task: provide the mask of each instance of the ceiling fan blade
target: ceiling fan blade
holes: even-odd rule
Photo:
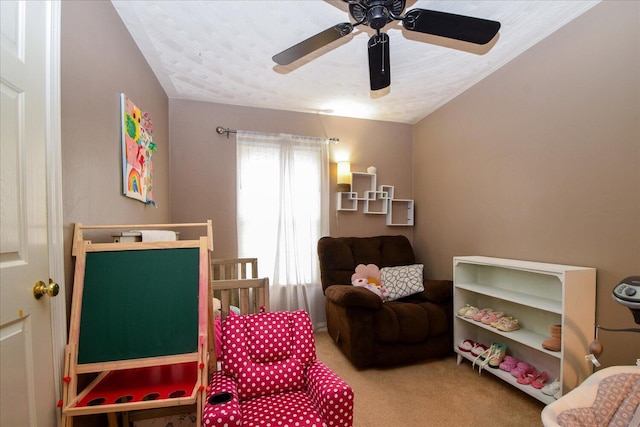
[[[388,87],[390,84],[390,71],[389,48],[389,36],[384,33],[378,33],[371,37],[368,42],[369,71],[370,73],[370,86],[372,91],[379,90]]]
[[[472,17],[422,9],[412,9],[406,13],[402,21],[404,26],[407,30],[430,34],[478,44],[485,44],[492,40],[499,30],[501,25],[500,22]]]
[[[283,51],[277,54],[272,57],[273,61],[280,65],[287,65],[305,56],[310,53],[327,45],[349,34],[353,31],[353,25],[350,23],[340,23],[321,32]]]

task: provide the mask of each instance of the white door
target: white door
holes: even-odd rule
[[[1,38],[0,121],[1,125],[0,182],[0,426],[31,426],[42,427],[55,426],[58,420],[54,379],[54,360],[52,350],[51,302],[49,295],[36,300],[33,293],[34,286],[39,280],[48,284],[50,278],[49,263],[47,198],[47,105],[48,75],[47,58],[49,38],[51,3],[42,1],[14,1],[0,0]]]

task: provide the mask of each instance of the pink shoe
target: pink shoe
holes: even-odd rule
[[[484,316],[493,311],[493,310],[489,308],[485,308],[485,309],[480,310],[473,316],[473,320],[479,322]]]
[[[517,359],[511,356],[505,356],[504,362],[500,363],[499,368],[504,371],[510,372],[517,367],[517,365],[520,361]]]
[[[493,322],[497,321],[500,318],[504,316],[504,312],[493,312],[493,311],[488,313],[481,319],[481,323],[489,325]]]
[[[510,371],[511,375],[517,378],[522,377],[526,375],[535,371],[535,368],[531,365],[525,362],[518,362],[517,366],[512,370]]]
[[[543,372],[535,378],[531,383],[532,386],[537,389],[542,389],[545,385],[546,382],[548,378],[548,374],[545,372]]]
[[[520,384],[527,385],[531,384],[540,374],[536,371],[534,370],[518,377],[516,381]]]

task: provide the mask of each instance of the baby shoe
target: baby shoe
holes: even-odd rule
[[[504,317],[500,319],[499,320],[496,325],[496,329],[506,332],[509,332],[517,330],[520,328],[518,319],[510,318],[512,317],[508,317],[506,318]]]
[[[461,308],[457,311],[457,314],[460,316],[464,316],[464,315],[468,309],[472,307],[468,304],[465,304],[465,306]]]
[[[488,348],[487,346],[481,343],[476,343],[474,347],[472,348],[471,353],[476,357],[478,357],[485,352]]]
[[[492,356],[488,361],[488,365],[492,368],[498,368],[503,361],[506,355],[506,345],[502,343],[494,343],[495,349],[494,347],[494,352]]]
[[[535,368],[531,365],[525,362],[518,362],[518,363],[515,368],[510,371],[511,375],[517,378],[523,376],[527,374],[535,371]]]
[[[551,335],[551,337],[542,342],[542,347],[551,351],[561,351],[561,345],[562,325],[553,325],[549,328]]]
[[[500,352],[499,348],[501,345],[504,346],[504,344],[498,343],[493,343],[489,348],[475,358],[472,364],[473,368],[477,362],[479,369],[479,374],[481,374],[482,370],[489,362],[494,357]]]
[[[503,322],[507,321],[510,318],[506,316],[502,316],[494,321],[495,322],[490,322],[490,326],[497,328],[497,326]]]
[[[468,317],[466,316],[469,311],[473,311],[474,313],[477,312],[478,309],[476,307],[469,305],[471,304],[466,304],[464,307],[458,310],[457,314],[462,317]]]
[[[528,385],[532,383],[540,374],[536,371],[535,370],[525,373],[517,378],[517,382],[520,384],[524,385]]]
[[[493,310],[489,308],[485,308],[485,309],[480,310],[473,316],[473,320],[478,322],[488,313],[493,311]]]
[[[493,322],[497,321],[500,318],[504,316],[504,312],[497,312],[493,311],[488,313],[481,319],[481,323],[489,325]]]
[[[541,388],[541,392],[546,395],[552,396],[556,398],[557,399],[560,397],[561,393],[560,394],[561,385],[558,377],[550,384],[545,385]]]
[[[476,307],[471,306],[465,313],[464,316],[466,318],[472,319],[480,310]]]
[[[545,385],[546,382],[548,378],[548,376],[547,372],[543,372],[537,376],[531,383],[532,386],[537,389],[542,389]]]
[[[519,360],[511,356],[505,356],[505,358],[501,364],[500,362],[499,368],[502,370],[509,372],[515,368],[519,362]]]
[[[458,344],[458,349],[465,352],[470,352],[474,347],[476,344],[475,342],[469,339],[464,340]]]

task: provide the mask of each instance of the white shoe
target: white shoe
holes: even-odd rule
[[[543,394],[547,395],[552,396],[557,399],[562,396],[561,395],[561,386],[559,378],[557,378],[550,384],[548,384],[544,386],[541,390]]]
[[[498,351],[497,345],[494,343],[486,350],[477,356],[474,360],[472,364],[473,369],[477,361],[479,367],[479,374],[481,374],[483,368],[489,363],[490,359],[497,355]],[[478,361],[480,359],[484,360]]]

